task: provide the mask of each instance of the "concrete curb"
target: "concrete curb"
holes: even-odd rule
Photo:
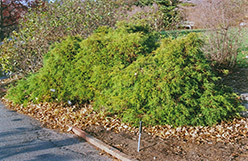
[[[69,126],[69,130],[68,131],[72,130],[77,136],[81,137],[91,144],[102,150],[118,159],[124,161],[136,161],[138,160],[134,159],[127,155],[112,147],[97,139],[87,133],[76,127],[73,127]]]

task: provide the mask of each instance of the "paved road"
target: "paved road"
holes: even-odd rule
[[[2,105],[0,101],[0,160],[13,161],[57,161],[72,160],[95,161],[95,160],[102,161],[110,161],[111,159],[106,156],[101,156],[97,150],[86,142],[84,141],[79,141],[79,139],[73,135],[68,134],[64,134],[58,133],[49,129],[41,128],[39,122],[27,116],[16,113],[18,112],[11,111],[5,108],[3,104]]]

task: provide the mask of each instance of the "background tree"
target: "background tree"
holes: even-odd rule
[[[20,19],[24,17],[25,13],[27,12],[29,8],[34,8],[44,4],[42,3],[45,3],[41,0],[0,0],[0,41],[1,41],[5,38],[3,37],[8,37],[11,32],[16,29],[17,29],[17,26]]]
[[[130,21],[134,21],[141,20],[144,22],[148,24],[154,29],[158,31],[171,29],[176,28],[177,25],[181,19],[181,17],[178,11],[177,7],[180,2],[178,1],[180,0],[135,0],[131,1],[132,6],[127,15],[127,19]]]
[[[2,39],[10,34],[9,33],[17,27],[18,20],[22,17],[27,10],[27,6],[24,5],[21,0],[9,1],[5,0],[1,0],[0,3],[0,40],[4,40]]]
[[[43,56],[49,49],[51,45],[62,40],[69,35],[74,36],[79,35],[85,38],[100,26],[107,26],[114,27],[120,15],[125,13],[125,5],[123,1],[107,0],[99,0],[95,1],[91,0],[59,0],[52,3],[46,3],[41,7],[30,10],[25,14],[25,18],[19,21],[19,28],[17,32],[13,32],[11,36],[12,41],[5,39],[0,47],[0,62],[5,71],[11,71],[15,73],[19,73],[26,74],[32,72],[36,72],[42,65]]]
[[[248,10],[247,6],[248,2],[247,0],[202,0],[202,2],[198,4],[188,13],[187,17],[192,21],[193,21],[198,28],[203,28],[208,29],[206,40],[206,44],[204,48],[206,54],[208,58],[212,61],[214,66],[221,69],[224,68],[231,68],[236,65],[237,57],[239,50],[242,45],[244,39],[243,37],[245,30],[240,24],[243,21]]]

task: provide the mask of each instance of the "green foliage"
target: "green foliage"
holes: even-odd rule
[[[74,102],[86,102],[92,100],[98,92],[110,85],[109,79],[112,74],[127,66],[137,59],[138,56],[142,55],[146,55],[150,53],[158,46],[157,41],[158,37],[157,33],[150,32],[148,27],[144,26],[135,26],[131,24],[119,23],[116,30],[106,27],[100,27],[88,38],[82,41],[81,40],[70,37],[55,46],[44,58],[44,67],[34,76],[28,77],[28,80],[20,83],[17,87],[10,91],[9,97],[15,96],[13,99],[15,103],[22,103],[25,99],[36,102],[37,100],[42,101],[65,101],[70,100]],[[21,97],[17,97],[15,93],[22,93]],[[27,93],[23,93],[20,91],[28,89]],[[51,92],[51,88],[55,90],[55,92]],[[24,82],[29,82],[26,86]],[[36,87],[37,85],[37,89],[33,89]],[[18,92],[14,91],[17,89]]]
[[[195,7],[195,4],[189,2],[186,2],[179,4],[184,7]]]
[[[237,66],[243,68],[247,68],[248,66],[248,60],[246,56],[248,56],[248,29],[247,27],[244,31],[243,39],[242,43],[240,47],[240,50],[237,56]]]
[[[165,38],[167,37],[171,37],[176,38],[176,37],[185,36],[190,33],[202,33],[206,32],[206,30],[200,29],[197,29],[193,30],[175,30],[163,31],[161,32],[161,36]]]
[[[72,61],[80,46],[79,47],[80,38],[74,38],[70,37],[60,43],[61,44],[56,44],[54,48],[45,56],[44,61],[44,67],[40,69],[38,73],[31,75],[23,79],[18,82],[16,87],[9,90],[10,96],[14,103],[23,103],[31,100],[35,102],[46,101],[55,101],[59,99],[64,98],[64,100],[68,99],[69,95],[67,85],[65,81],[68,76],[67,74],[72,72],[74,68]]]
[[[138,121],[142,119],[148,125],[167,124],[178,126],[185,125],[211,125],[223,120],[235,117],[242,108],[236,95],[231,92],[227,87],[215,84],[218,79],[212,72],[211,68],[200,49],[202,43],[199,39],[196,34],[190,34],[185,37],[174,39],[167,38],[162,40],[158,46],[158,37],[156,33],[151,32],[147,26],[140,26],[123,23],[119,23],[116,30],[106,27],[100,27],[89,37],[83,40],[76,38],[70,37],[53,47],[44,58],[44,67],[36,74],[34,74],[18,82],[17,86],[10,89],[7,97],[16,103],[51,101],[65,102],[69,100],[74,103],[93,102],[94,108],[100,111],[104,111],[110,114],[116,114],[125,121],[137,125]]]
[[[96,98],[95,102],[98,106],[103,105],[106,111],[119,114],[124,120],[136,124],[141,119],[148,124],[167,124],[179,126],[184,125],[211,125],[223,120],[230,118],[236,115],[238,111],[242,109],[236,95],[231,92],[231,90],[223,86],[216,86],[215,83],[218,79],[211,71],[211,69],[200,49],[201,42],[194,33],[184,38],[179,38],[174,40],[168,39],[163,40],[160,48],[158,48],[154,54],[146,57],[141,57],[136,61],[112,78],[113,84],[112,88],[105,89],[100,98]]]

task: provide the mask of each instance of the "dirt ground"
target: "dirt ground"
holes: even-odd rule
[[[248,159],[248,138],[243,139],[232,144],[224,143],[201,144],[189,142],[182,140],[172,138],[167,140],[164,140],[158,137],[153,137],[145,133],[142,133],[141,146],[139,154],[137,151],[137,142],[138,136],[131,133],[122,132],[118,134],[112,131],[106,131],[103,127],[99,126],[92,126],[84,129],[86,131],[90,134],[110,145],[114,147],[122,152],[131,156],[141,161],[153,161],[151,160],[168,161],[178,160],[201,161],[205,160],[214,161],[223,161],[221,160],[230,161],[228,160],[247,161]]]
[[[239,93],[237,94],[248,93],[248,69],[246,68],[241,68],[239,69],[238,69],[232,72],[232,73],[225,77],[224,78],[222,83],[233,88],[234,92]]]

